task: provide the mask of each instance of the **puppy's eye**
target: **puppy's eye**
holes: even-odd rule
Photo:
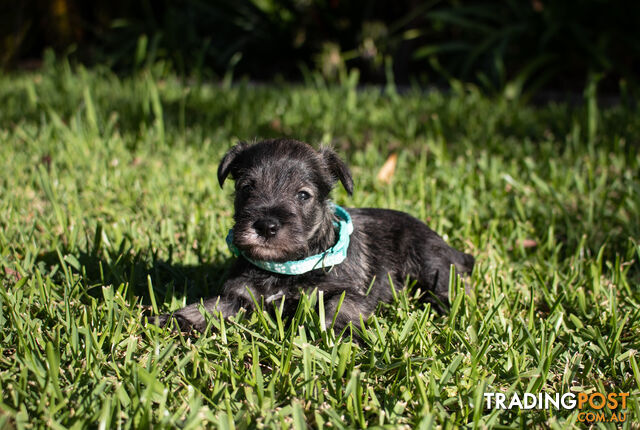
[[[306,191],[299,191],[297,194],[297,199],[301,201],[305,201],[311,198],[311,194]]]

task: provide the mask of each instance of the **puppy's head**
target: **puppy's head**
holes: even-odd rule
[[[284,261],[302,258],[329,237],[333,238],[331,225],[332,213],[327,203],[330,191],[339,179],[349,194],[353,192],[353,182],[348,168],[330,148],[323,148],[317,151],[307,144],[294,140],[278,139],[249,144],[241,142],[229,150],[222,160],[218,169],[218,179],[221,187],[229,174],[235,181],[234,244],[249,257],[258,260]]]

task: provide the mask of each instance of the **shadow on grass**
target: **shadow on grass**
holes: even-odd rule
[[[75,276],[74,281],[75,285],[79,284],[82,291],[80,297],[86,295],[102,300],[102,287],[112,285],[116,288],[124,284],[126,288],[126,297],[128,301],[141,300],[142,305],[150,305],[149,280],[159,309],[165,308],[175,300],[191,303],[203,297],[208,297],[217,293],[226,279],[234,259],[224,256],[209,262],[202,255],[198,255],[199,264],[184,264],[173,261],[173,248],[169,246],[169,257],[165,259],[158,257],[157,253],[142,250],[136,251],[123,239],[118,247],[100,252],[93,250],[53,250],[40,254],[36,260],[36,265],[43,274],[47,274],[60,283],[65,281],[65,271],[61,269],[62,262]]]

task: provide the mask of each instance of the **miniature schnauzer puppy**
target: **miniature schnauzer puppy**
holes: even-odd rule
[[[228,317],[235,315],[241,308],[249,310],[254,307],[254,302],[280,304],[285,297],[285,306],[296,306],[302,291],[310,291],[315,288],[323,293],[327,328],[331,326],[337,309],[334,327],[338,333],[350,323],[359,326],[360,315],[366,320],[380,302],[391,302],[393,298],[392,288],[402,288],[409,277],[424,293],[421,297],[439,311],[447,311],[450,269],[453,264],[457,273],[464,276],[472,273],[474,258],[447,245],[442,238],[421,221],[405,213],[382,209],[341,209],[329,201],[329,193],[338,180],[351,196],[353,190],[353,181],[347,165],[329,148],[314,149],[306,143],[287,139],[273,139],[251,144],[241,142],[229,150],[220,163],[217,174],[221,187],[229,175],[235,180],[234,226],[228,238],[230,247],[238,256],[220,295],[201,302],[205,310]],[[205,330],[206,322],[198,301],[173,313],[156,317],[155,324],[164,325],[173,317],[182,330]]]

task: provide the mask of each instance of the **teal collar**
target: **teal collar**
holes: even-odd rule
[[[350,236],[353,231],[353,226],[351,218],[348,212],[343,208],[337,205],[333,204],[335,214],[338,218],[338,222],[334,221],[333,224],[339,228],[339,237],[337,243],[326,251],[306,258],[301,260],[282,262],[256,260],[249,258],[233,244],[233,229],[230,228],[226,241],[229,248],[232,253],[237,256],[241,256],[254,265],[262,269],[279,274],[292,275],[296,275],[303,274],[316,269],[328,268],[341,263],[346,259],[350,240]]]

